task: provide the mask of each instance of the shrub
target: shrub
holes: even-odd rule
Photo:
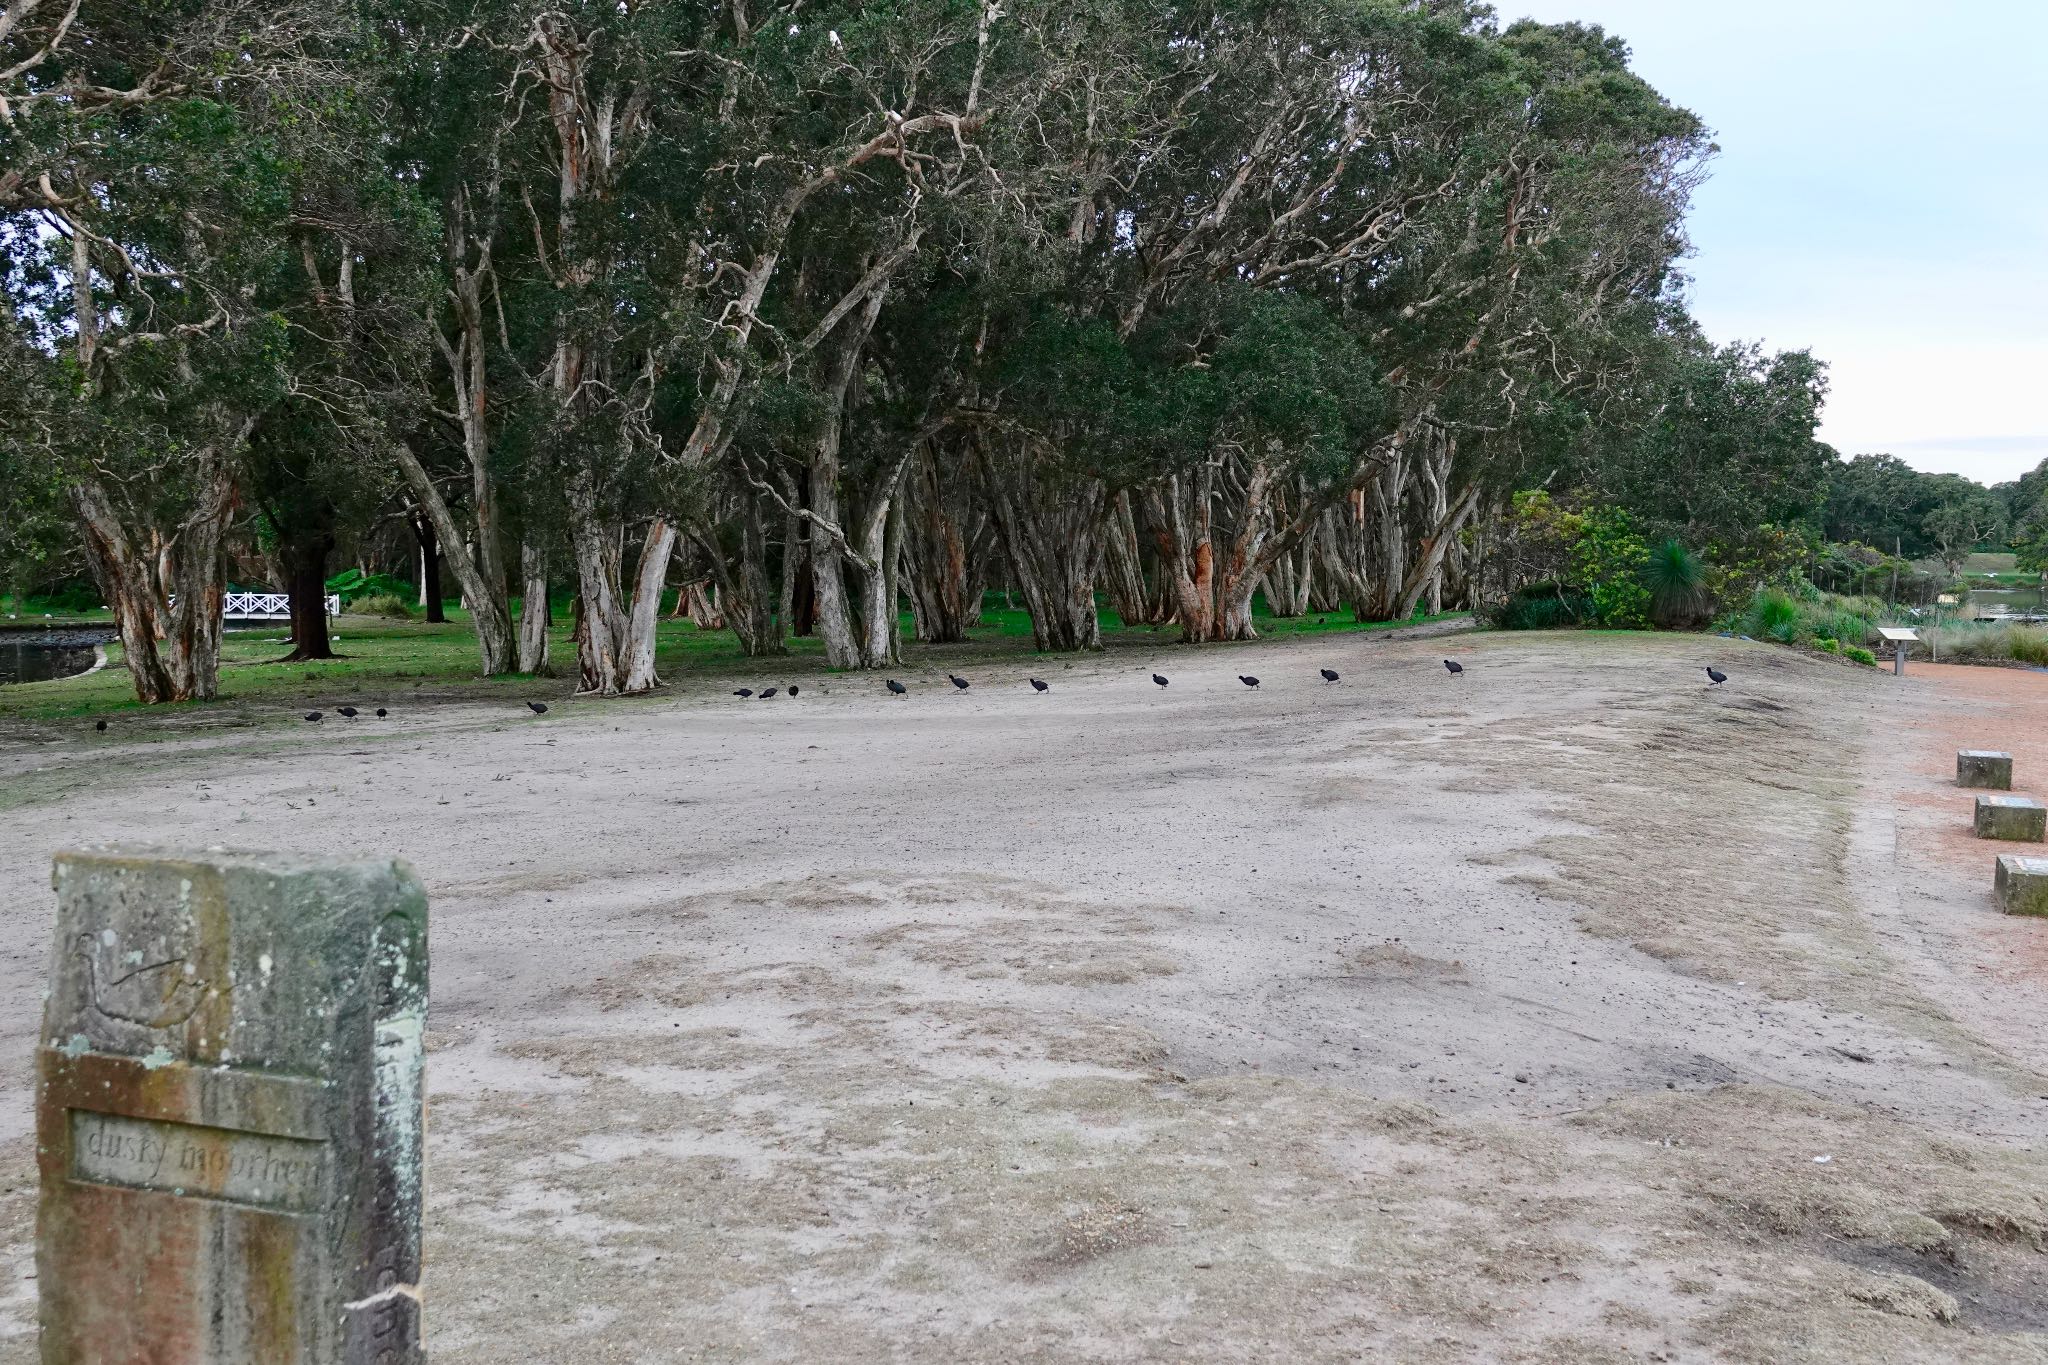
[[[395,619],[412,620],[414,608],[406,599],[390,593],[374,593],[356,598],[348,604],[348,610],[355,614],[381,616]]]
[[[1877,663],[1877,657],[1871,650],[1858,646],[1850,646],[1843,650],[1844,656],[1857,663],[1867,666],[1875,667]]]
[[[1814,640],[1815,647],[1825,652],[1836,653],[1841,652],[1841,644],[1837,639],[1826,637],[1821,637]]]
[[[1570,554],[1575,577],[1587,585],[1597,623],[1608,627],[1637,628],[1648,627],[1651,593],[1641,580],[1649,555],[1647,544],[1633,532],[1628,512],[1618,507],[1596,507],[1583,514],[1581,533]]]
[[[1959,623],[1923,631],[1922,641],[1943,661],[1955,660],[2013,661],[2048,667],[2048,629],[2023,625],[1982,625]]]
[[[388,574],[365,574],[359,569],[350,568],[329,578],[325,585],[327,591],[342,597],[345,602],[352,603],[361,598],[375,596],[391,596],[404,600],[414,594],[415,590],[412,584]]]
[[[1799,604],[1782,589],[1772,588],[1759,593],[1751,610],[1752,635],[1789,643],[1796,639],[1800,617]]]
[[[1562,629],[1581,626],[1594,619],[1594,606],[1591,598],[1554,583],[1542,583],[1528,586],[1489,613],[1490,623],[1501,629],[1516,630],[1537,630]]]
[[[1676,539],[1667,539],[1650,551],[1643,570],[1643,579],[1650,592],[1652,617],[1661,625],[1692,625],[1701,616],[1704,600],[1705,571],[1700,560]]]
[[[1815,623],[1816,630],[1840,641],[1852,644],[1866,644],[1872,631],[1870,617],[1850,610],[1840,608],[1823,613]]]

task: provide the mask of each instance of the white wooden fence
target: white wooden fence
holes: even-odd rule
[[[227,620],[257,620],[290,619],[290,596],[286,593],[250,592],[230,592],[225,595],[223,617]],[[339,615],[341,608],[341,597],[331,594],[326,597],[326,609],[329,616]]]
[[[223,620],[288,620],[290,616],[290,597],[288,593],[252,592],[227,592],[224,597]],[[334,616],[340,615],[342,602],[339,594],[330,594],[325,598],[327,615]],[[176,599],[174,594],[169,603],[175,608]]]

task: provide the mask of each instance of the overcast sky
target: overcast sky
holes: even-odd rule
[[[2048,457],[2048,0],[1495,0],[1503,24],[1518,17],[1595,23],[1630,43],[1635,69],[1669,98],[1703,117],[1721,148],[1690,219],[1694,313],[1717,341],[1756,339],[1775,349],[1810,348],[1830,365],[1832,389],[1821,436],[1844,454],[1890,452],[1927,471],[1955,471],[1992,483],[2011,479]]]

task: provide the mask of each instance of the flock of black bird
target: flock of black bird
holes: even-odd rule
[[[757,691],[742,687],[731,694],[742,699],[771,700],[784,691],[792,699],[800,694],[800,685],[790,684],[786,688],[770,687]],[[892,678],[885,681],[886,690],[894,696],[907,696],[909,689],[903,682]],[[1710,688],[1728,682],[1728,675],[1714,667],[1706,666]],[[1457,660],[1445,659],[1442,664],[1453,678],[1462,677],[1466,670]],[[546,715],[550,709],[547,703],[529,700],[524,704],[535,716]],[[969,679],[950,673],[946,677],[955,689],[965,691],[971,686]],[[1338,683],[1341,677],[1338,671],[1324,667],[1318,670],[1325,684]],[[352,722],[362,713],[354,706],[340,706],[335,713]],[[1259,689],[1262,680],[1252,675],[1238,675],[1239,682],[1249,689]],[[1050,684],[1032,676],[1026,680],[1036,693],[1049,692]],[[310,723],[321,722],[325,713],[315,710],[304,714],[303,719]],[[1169,678],[1153,672],[1151,682],[1163,689],[1169,686]],[[108,730],[108,721],[101,719],[95,722],[95,730],[103,734]],[[377,707],[374,712],[375,718],[387,718],[387,708]]]

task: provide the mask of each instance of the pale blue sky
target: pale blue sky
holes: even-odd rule
[[[1845,455],[1889,451],[1926,470],[1959,472],[1991,483],[2010,479],[2048,458],[2048,0],[1495,0],[1500,17],[1596,23],[1630,43],[1635,69],[1667,96],[1703,117],[1722,148],[1691,217],[1693,310],[1716,340],[1753,339],[1779,349],[1809,347],[1831,366],[1832,393],[1821,435]]]

